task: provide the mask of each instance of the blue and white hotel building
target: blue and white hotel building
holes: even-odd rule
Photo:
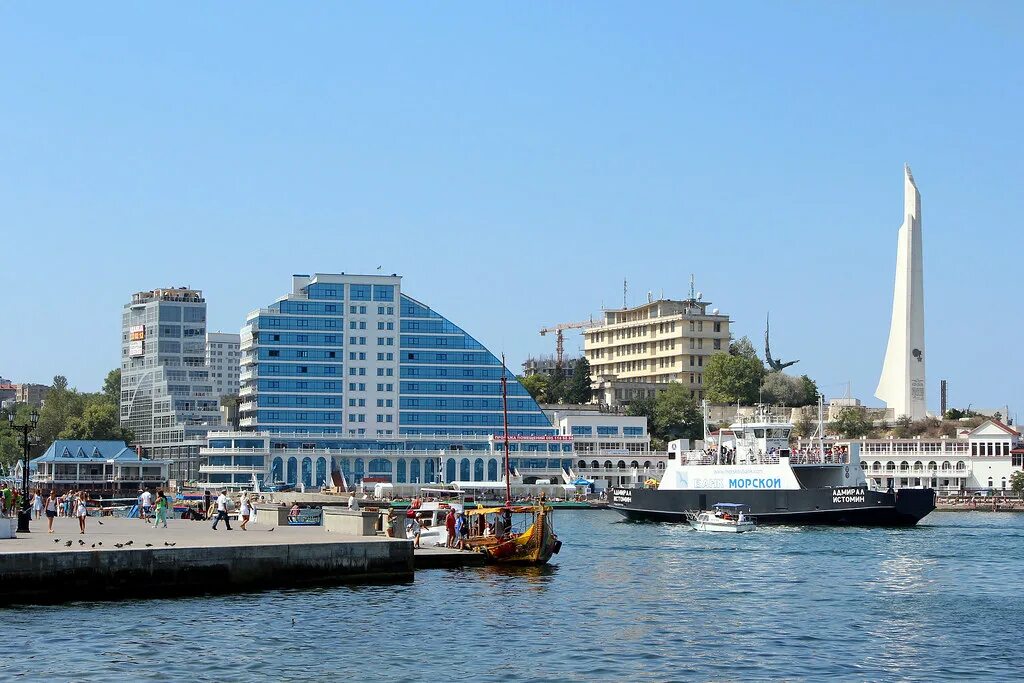
[[[267,307],[250,312],[241,333],[240,432],[210,432],[200,472],[204,483],[246,486],[254,479],[317,486],[343,480],[350,486],[364,481],[406,483],[501,481],[503,452],[502,373],[507,379],[511,461],[517,478],[525,483],[573,472],[573,436],[559,434],[542,410],[499,359],[465,331],[427,305],[401,292],[400,276],[321,274],[292,276],[292,291]]]

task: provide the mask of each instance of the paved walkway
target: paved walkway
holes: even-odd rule
[[[29,534],[19,534],[16,540],[0,540],[0,553],[52,551],[116,551],[118,542],[132,548],[150,547],[163,547],[169,543],[179,547],[215,547],[325,543],[336,543],[355,540],[386,543],[392,540],[384,537],[359,537],[326,532],[320,527],[301,526],[269,528],[265,526],[251,526],[243,532],[236,523],[232,523],[232,531],[226,531],[222,521],[215,532],[211,527],[211,522],[174,519],[168,521],[168,528],[157,528],[139,519],[88,517],[85,535],[79,533],[77,518],[55,518],[53,534],[47,534],[47,522],[45,518],[32,521]]]

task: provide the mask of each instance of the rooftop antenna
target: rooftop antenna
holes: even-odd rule
[[[695,283],[694,274],[691,273],[690,280],[690,299],[695,301]]]
[[[623,286],[623,309],[627,309],[627,281],[624,277]]]

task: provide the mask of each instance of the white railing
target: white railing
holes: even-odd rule
[[[267,470],[266,466],[235,465],[200,465],[199,471],[206,473],[261,473]]]

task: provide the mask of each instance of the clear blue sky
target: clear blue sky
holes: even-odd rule
[[[1017,346],[1023,337],[1017,262],[1021,256],[1024,4],[1018,3],[765,3],[290,3],[7,3],[0,5],[0,193],[4,306],[0,376],[43,383],[59,372],[81,389],[97,389],[107,369],[118,366],[120,308],[134,290],[181,285],[202,288],[208,299],[210,330],[238,331],[246,313],[287,292],[292,272],[395,272],[404,276],[403,290],[435,307],[516,365],[527,355],[553,351],[553,339],[537,335],[542,324],[582,319],[621,302],[623,277],[633,304],[653,293],[682,298],[692,271],[699,289],[759,345],[766,311],[772,311],[774,349],[837,396],[851,380],[855,396],[872,400],[888,332],[897,229],[902,221],[902,163],[910,161],[923,196],[929,408],[938,409],[938,379],[948,377],[953,405],[1024,407]]]

